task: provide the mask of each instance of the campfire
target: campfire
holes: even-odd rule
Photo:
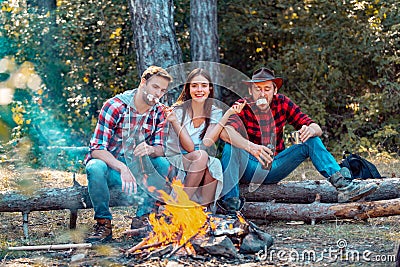
[[[193,256],[207,253],[213,255],[238,257],[238,253],[255,253],[271,246],[273,242],[272,237],[268,234],[263,232],[255,225],[247,220],[239,213],[227,215],[219,214],[215,215],[209,212],[205,211],[204,207],[190,200],[183,188],[183,184],[175,179],[172,183],[172,194],[168,194],[163,191],[158,191],[162,199],[165,204],[161,213],[157,214],[150,214],[149,219],[151,230],[147,236],[143,238],[141,242],[126,251],[126,254],[136,256],[141,258],[181,256]]]

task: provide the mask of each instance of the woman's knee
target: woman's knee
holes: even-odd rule
[[[187,159],[189,159],[193,163],[202,164],[206,164],[208,160],[208,154],[206,151],[202,150],[198,150],[191,152],[186,155]]]

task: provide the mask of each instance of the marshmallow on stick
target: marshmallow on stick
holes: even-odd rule
[[[258,99],[256,102],[256,105],[259,105],[257,106],[267,104],[267,100],[265,98],[260,98],[262,99]]]

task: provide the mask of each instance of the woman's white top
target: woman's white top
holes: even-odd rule
[[[183,149],[181,145],[177,134],[170,124],[166,145],[166,150],[165,154],[170,163],[177,169],[177,179],[184,181],[186,174],[184,168],[182,159],[183,155],[189,153]],[[212,177],[218,181],[217,188],[215,194],[214,209],[216,201],[219,197],[222,191],[223,176],[222,167],[221,163],[219,159],[215,158],[215,155],[210,155],[209,153],[208,169]],[[195,146],[196,151],[197,150],[202,147],[202,139],[201,141],[200,136],[205,126],[205,121],[198,127],[194,127],[192,119],[187,111],[182,125],[185,126]],[[212,105],[212,109],[210,119],[210,124],[217,124],[222,117],[222,110]],[[174,111],[179,123],[183,122],[182,121],[183,111],[181,108],[176,108]]]

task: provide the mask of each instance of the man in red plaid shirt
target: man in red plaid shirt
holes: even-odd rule
[[[111,221],[112,217],[109,207],[110,193],[110,188],[119,187],[128,195],[137,194],[137,184],[143,185],[144,191],[149,185],[160,189],[165,182],[165,178],[168,174],[169,163],[164,157],[163,146],[165,137],[168,130],[165,126],[166,122],[163,109],[158,100],[167,92],[167,88],[172,78],[164,69],[151,65],[142,75],[140,84],[137,89],[126,91],[106,101],[101,110],[95,130],[89,146],[90,152],[85,159],[89,193],[94,209],[94,217],[97,222],[94,228],[94,232],[87,238],[87,242],[102,242],[112,239]],[[147,196],[136,213],[137,218],[147,214],[152,210],[155,201]]]
[[[282,78],[275,77],[273,71],[266,68],[262,68],[254,72],[251,80],[244,82],[248,84],[250,97],[245,98],[237,101],[247,103],[240,114],[231,116],[224,131],[220,134],[225,143],[221,160],[224,172],[224,180],[223,199],[219,204],[228,211],[240,210],[243,205],[243,199],[239,199],[239,181],[251,184],[250,191],[260,184],[271,184],[279,182],[287,176],[305,160],[309,157],[315,167],[339,192],[338,202],[355,201],[371,193],[377,189],[377,185],[373,183],[353,182],[350,172],[347,168],[340,168],[334,157],[329,153],[319,137],[323,134],[320,126],[304,113],[300,109],[293,101],[283,94],[278,94],[278,90],[283,84]],[[285,149],[283,135],[285,123],[292,125],[299,133],[300,143]]]

